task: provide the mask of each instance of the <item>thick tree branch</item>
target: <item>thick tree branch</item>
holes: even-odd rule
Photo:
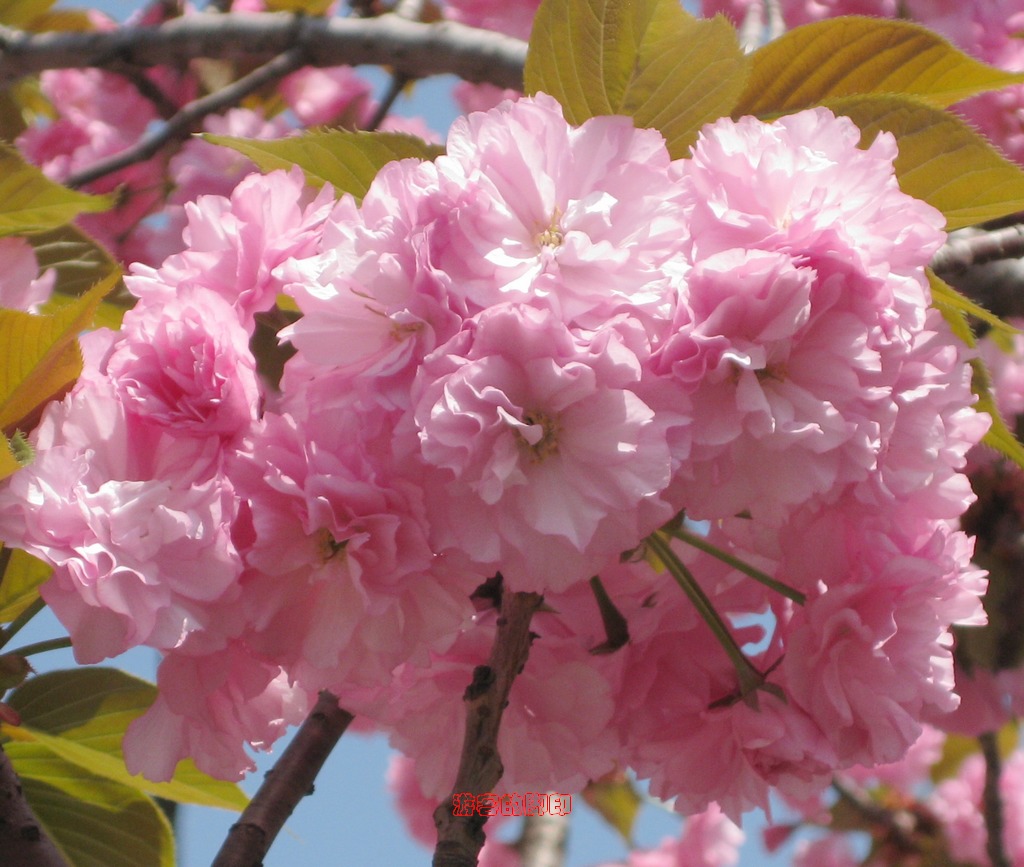
[[[236,824],[232,826],[226,839],[211,867],[258,867],[276,836],[301,799],[312,792],[314,779],[354,716],[339,708],[337,697],[324,690],[313,709],[271,771]]]
[[[474,796],[492,792],[504,772],[497,744],[501,719],[514,679],[525,665],[533,637],[529,627],[532,616],[542,601],[540,594],[505,591],[495,638],[488,664],[475,669],[472,682],[465,692],[466,710],[466,726],[459,768],[451,797],[437,808],[433,816],[438,830],[438,841],[433,860],[433,867],[476,867],[478,856],[485,840],[482,828],[487,816],[476,815],[454,816],[454,795],[466,793]]]
[[[133,146],[68,177],[65,181],[66,185],[73,188],[79,187],[133,164],[144,161],[155,155],[168,143],[186,138],[205,116],[235,106],[247,95],[303,66],[303,49],[295,48],[273,59],[242,78],[215,92],[189,103],[164,124],[151,133],[144,136]]]
[[[961,273],[975,266],[998,260],[1019,258],[1024,256],[1024,225],[1015,225],[988,231],[979,230],[975,233],[952,237],[934,256],[930,265],[937,275],[947,277],[953,274]]]
[[[0,747],[0,859],[6,867],[70,867],[67,862],[43,830],[23,794],[21,784],[6,754]]]
[[[527,44],[504,34],[467,27],[454,22],[420,23],[390,13],[374,18],[311,18],[282,13],[201,13],[171,20],[157,27],[126,27],[110,32],[48,32],[32,34],[0,26],[0,85],[49,69],[104,67],[125,63],[141,67],[165,65],[180,68],[195,58],[267,60],[296,48],[304,51],[306,65],[321,67],[364,64],[385,65],[414,79],[448,72],[468,81],[521,90]]]

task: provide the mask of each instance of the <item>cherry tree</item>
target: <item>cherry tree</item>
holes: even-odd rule
[[[687,819],[681,837],[629,856],[631,865],[733,864],[744,811],[782,799],[764,839],[769,849],[805,829],[801,864],[1024,864],[1024,780],[1014,722],[1022,701],[1019,582],[1023,449],[1013,430],[1024,407],[1019,258],[1024,252],[1022,4],[712,2],[695,18],[674,0],[329,5],[316,1],[185,6],[156,1],[125,23],[28,2],[0,12],[1,146],[0,405],[0,615],[2,844],[12,864],[59,865],[173,863],[173,833],[153,798],[241,809],[214,864],[258,864],[346,728],[384,732],[401,755],[392,782],[412,833],[434,849],[434,866],[557,863],[570,798],[587,797],[628,834],[638,780]],[[391,114],[400,92],[434,73],[455,73],[463,114],[440,143],[421,121]],[[161,655],[155,686],[107,666],[34,674],[32,656],[69,645],[83,667],[147,646]],[[235,785],[291,726],[300,729],[251,803]],[[17,633],[48,606],[68,636],[19,647]],[[505,815],[529,817],[517,846],[486,838]],[[354,66],[386,65],[391,81],[376,98]],[[850,830],[871,836],[867,855],[848,845]]]

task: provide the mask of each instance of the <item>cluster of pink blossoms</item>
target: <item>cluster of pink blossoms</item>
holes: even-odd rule
[[[770,786],[805,798],[841,767],[896,761],[921,733],[921,719],[954,709],[950,624],[980,622],[984,581],[955,522],[973,497],[961,467],[989,421],[974,411],[964,350],[930,306],[924,267],[944,239],[941,214],[900,192],[892,170],[896,143],[886,134],[862,151],[856,126],[819,108],[772,122],[721,120],[705,128],[688,159],[671,161],[660,135],[621,117],[598,117],[572,129],[554,100],[540,94],[456,122],[443,158],[388,164],[360,203],[304,193],[298,173],[248,177],[228,198],[204,197],[187,207],[186,250],[127,278],[139,300],[120,332],[86,335],[86,371],[69,397],[49,408],[34,437],[39,457],[0,492],[0,537],[55,564],[43,596],[70,630],[79,660],[90,663],[143,643],[163,651],[157,703],[131,727],[124,747],[130,769],[161,779],[186,755],[213,775],[237,779],[251,764],[243,745],[266,748],[327,688],[413,759],[421,794],[435,800],[449,794],[460,752],[464,690],[494,641],[497,592],[544,592],[528,664],[515,683],[499,741],[506,774],[496,791],[573,791],[618,767],[631,767],[686,814],[717,802],[729,816],[766,801]],[[677,542],[675,548],[771,688],[742,695],[735,667],[677,585],[644,559],[644,539],[683,513],[702,539],[805,595],[800,606],[713,555]],[[304,314],[281,334],[296,347],[276,390],[263,381],[247,344],[259,315],[284,291]],[[609,642],[591,578],[628,622],[629,641]]]

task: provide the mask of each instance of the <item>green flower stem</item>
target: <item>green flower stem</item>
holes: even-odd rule
[[[41,598],[37,598],[20,614],[10,623],[6,629],[0,631],[0,648],[4,647],[33,617],[45,608],[45,603]]]
[[[802,593],[775,579],[745,562],[712,544],[699,535],[691,533],[681,526],[667,527],[667,531],[680,540],[716,558],[778,593],[800,605],[804,605],[807,597]]]
[[[42,641],[25,646],[10,652],[16,655],[25,657],[53,650],[62,649],[73,647],[70,637],[62,637]]]
[[[647,544],[663,563],[686,594],[702,618],[706,622],[734,665],[740,682],[740,694],[744,699],[753,698],[755,691],[764,684],[764,677],[743,653],[732,636],[727,626],[692,574],[671,549],[670,544],[657,532],[648,537]]]

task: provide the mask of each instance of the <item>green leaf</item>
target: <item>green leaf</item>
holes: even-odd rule
[[[55,0],[0,0],[0,23],[10,27],[19,28],[24,28],[35,19],[49,10],[54,4]]]
[[[90,326],[99,304],[115,285],[120,276],[115,273],[99,283],[80,298],[51,315],[35,315],[20,311],[0,310],[0,429],[8,430],[33,417],[48,400],[59,395],[71,385],[80,373],[82,361],[77,339],[79,333]]]
[[[97,241],[72,223],[44,233],[33,234],[26,239],[33,246],[41,273],[51,268],[57,273],[53,293],[41,312],[52,314],[75,301],[97,282],[114,274],[121,275],[120,266],[110,253]],[[97,308],[93,318],[93,325],[119,331],[125,311],[136,301],[119,279],[116,286]]]
[[[0,481],[8,477],[21,468],[22,464],[18,459],[9,439],[0,432]]]
[[[26,239],[33,247],[41,273],[52,268],[56,273],[54,294],[42,312],[52,313],[85,293],[98,282],[107,278],[115,272],[120,274],[120,267],[111,254],[97,241],[75,225],[69,224],[44,233],[33,234]],[[120,283],[100,305],[94,319],[95,324],[118,330],[124,312],[134,301]]]
[[[0,623],[10,623],[39,597],[38,587],[49,578],[52,572],[52,567],[24,551],[17,549],[8,549],[9,555],[0,583]]]
[[[1007,425],[1000,412],[992,392],[989,374],[982,361],[976,358],[971,360],[971,365],[974,372],[972,387],[979,396],[975,406],[976,411],[988,413],[992,419],[992,423],[982,442],[998,451],[1024,470],[1024,447]]]
[[[330,7],[333,0],[267,0],[266,6],[268,11],[277,12],[288,12],[316,16],[325,14]]]
[[[165,816],[152,799],[132,788],[91,774],[76,765],[67,762],[40,745],[33,743],[9,743],[4,748],[21,780],[25,796],[47,834],[73,867],[175,867],[173,832]]]
[[[992,424],[981,442],[998,451],[1024,470],[1024,447],[1011,430],[1002,416],[994,397],[989,371],[981,358],[976,357],[970,360],[972,371],[972,390],[978,398],[973,409],[989,414]],[[973,303],[964,298],[965,304],[951,302],[941,287],[946,284],[929,269],[927,273],[933,292],[933,304],[941,313],[956,337],[969,347],[976,346],[976,338],[967,319],[968,311],[965,307]],[[947,287],[952,292],[956,293],[951,287]]]
[[[1024,73],[1012,73],[989,66],[966,55],[930,29],[909,22],[865,17],[846,16],[797,27],[751,54],[751,72],[746,89],[733,111],[733,116],[786,114],[817,105],[832,98],[874,93],[913,96],[939,109],[982,92],[1024,82]]]
[[[149,794],[177,802],[204,805],[239,811],[245,807],[247,798],[237,785],[213,779],[199,771],[191,761],[181,762],[171,782],[154,783],[140,776],[130,775],[124,765],[121,743],[129,723],[149,708],[156,696],[155,686],[114,669],[84,668],[50,673],[33,678],[13,693],[7,702],[21,714],[23,726],[16,728],[3,726],[3,733],[13,739],[38,743],[65,760],[98,775]]]
[[[977,738],[951,732],[946,735],[940,759],[931,768],[930,775],[933,782],[937,783],[957,775],[964,760],[981,750]],[[1018,742],[1017,721],[1011,721],[1000,729],[996,738],[1000,754],[1004,759],[1013,752]]]
[[[978,133],[959,118],[910,97],[871,95],[830,100],[827,105],[838,113],[850,116],[862,131],[862,145],[872,141],[880,130],[888,131],[896,137],[899,151],[894,165],[901,188],[910,195],[928,202],[946,216],[949,230],[992,220],[1024,209],[1024,171],[1004,157]]]
[[[0,142],[0,236],[45,231],[70,222],[81,213],[104,211],[113,206],[110,197],[91,195],[71,190],[49,180],[40,169],[26,162],[12,146]]]
[[[1021,331],[975,302],[941,279],[929,267],[926,271],[928,278],[934,306],[944,313],[948,310],[974,317],[984,322],[994,330],[1008,337],[1022,333]]]
[[[363,197],[379,170],[389,162],[406,158],[430,160],[443,153],[443,148],[429,144],[414,136],[402,133],[327,131],[309,132],[299,136],[273,140],[248,139],[208,134],[203,136],[208,142],[232,148],[249,158],[264,172],[298,166],[305,172],[307,181],[313,186],[321,187],[326,183],[332,184],[339,194],[350,193],[359,200]]]
[[[628,777],[622,775],[609,777],[590,783],[583,791],[584,800],[592,808],[617,832],[628,846],[633,847],[633,828],[643,799],[637,792]]]
[[[702,125],[729,113],[745,86],[748,63],[739,46],[735,31],[722,16],[697,21],[675,0],[543,0],[535,19],[523,78],[527,93],[547,92],[561,103],[566,120],[577,126],[592,117],[602,115],[629,115],[638,127],[652,127],[662,131],[672,157],[684,157]]]

